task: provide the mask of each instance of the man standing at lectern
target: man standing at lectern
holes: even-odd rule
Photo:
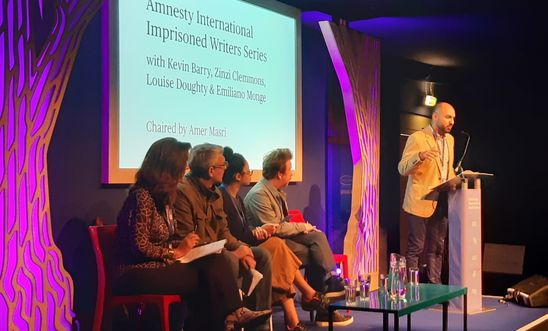
[[[430,189],[455,176],[455,172],[453,168],[454,156],[454,139],[450,132],[455,122],[455,110],[449,103],[439,102],[432,113],[431,125],[410,135],[405,146],[398,168],[400,174],[408,177],[403,206],[408,224],[408,243],[406,260],[409,268],[417,268],[420,256],[423,251],[426,237],[428,240],[428,245],[426,253],[427,275],[429,283],[441,283],[441,273],[447,227],[447,192],[442,192],[433,200],[423,199]]]

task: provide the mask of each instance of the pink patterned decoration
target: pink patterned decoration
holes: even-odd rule
[[[48,183],[47,152],[66,87],[82,36],[89,22],[100,7],[102,0],[3,0],[0,4],[0,69],[3,78],[0,82],[0,102],[2,106],[0,116],[0,144],[4,150],[0,165],[0,330],[70,330],[72,325],[73,283],[69,275],[63,268],[62,257],[52,238]],[[43,45],[35,45],[34,23],[44,18],[45,5],[52,8],[55,16],[55,22]]]
[[[324,21],[319,24],[340,83],[343,99],[353,164],[352,206],[344,242],[344,252],[349,258],[350,272],[352,279],[361,274],[377,274],[379,269],[379,172],[380,154],[379,150],[380,142],[380,41],[331,22]],[[374,281],[378,278],[372,277]]]

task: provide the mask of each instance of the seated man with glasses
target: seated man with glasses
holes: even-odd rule
[[[184,238],[188,233],[196,232],[200,238],[199,244],[209,243],[223,239],[227,240],[223,254],[229,261],[234,275],[239,282],[247,283],[250,277],[250,270],[255,269],[264,275],[246,302],[253,309],[267,310],[271,308],[271,287],[272,281],[271,256],[268,251],[260,247],[250,247],[243,242],[236,239],[230,232],[227,221],[227,216],[224,210],[222,195],[216,185],[222,182],[223,175],[228,165],[223,155],[223,148],[217,145],[209,144],[202,144],[194,147],[190,152],[189,163],[190,172],[184,176],[177,188],[177,194],[174,205],[176,228],[175,232],[177,237]],[[269,325],[266,321],[259,329],[269,330]]]

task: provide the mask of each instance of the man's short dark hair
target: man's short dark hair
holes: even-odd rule
[[[290,150],[286,148],[278,148],[268,153],[263,159],[263,168],[262,173],[263,177],[269,180],[275,178],[279,171],[280,172],[285,173],[286,169],[286,162],[292,159],[292,154]]]

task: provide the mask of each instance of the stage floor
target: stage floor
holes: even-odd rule
[[[468,316],[468,330],[477,331],[515,331],[536,320],[541,318],[548,313],[548,308],[530,308],[511,303],[503,303],[499,302],[500,297],[483,296],[483,306],[493,308],[496,310]],[[342,327],[336,327],[333,329],[344,331],[382,330],[382,314],[365,312],[351,312],[355,322],[351,325]],[[439,331],[442,317],[441,311],[434,309],[426,309],[412,314],[412,331]],[[301,309],[298,303],[297,308],[301,320],[308,330],[314,331],[325,330],[328,328],[318,327],[309,321],[309,314]],[[462,316],[458,313],[449,313],[448,320],[448,330],[462,330]],[[274,330],[284,330],[283,312],[280,307],[274,307],[273,322]],[[400,330],[406,330],[406,317],[400,318]],[[390,319],[390,330],[393,326],[392,316]]]

